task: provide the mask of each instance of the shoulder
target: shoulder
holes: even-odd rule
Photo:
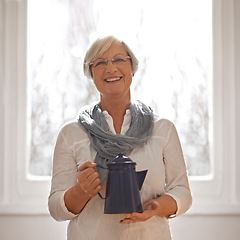
[[[155,113],[154,118],[154,127],[159,128],[159,127],[166,128],[170,128],[174,126],[174,123],[171,121],[165,118],[161,118],[157,115]]]
[[[85,130],[83,126],[77,121],[71,121],[73,122],[68,122],[64,124],[61,128],[59,132],[59,137],[64,139],[65,142],[72,142],[77,141],[77,142],[81,141],[88,140],[88,135]]]
[[[162,137],[166,139],[167,139],[171,131],[176,131],[175,126],[173,122],[169,120],[164,118],[160,118],[158,115],[154,115],[154,121],[153,136],[158,137]]]
[[[77,131],[83,131],[84,129],[82,125],[76,120],[77,121],[71,121],[64,124],[60,129],[60,133],[72,132]]]

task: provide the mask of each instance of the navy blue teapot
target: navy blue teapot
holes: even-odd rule
[[[100,197],[105,200],[105,204],[104,213],[107,214],[119,214],[136,212],[143,213],[142,207],[139,190],[140,191],[146,175],[147,170],[142,171],[138,172],[135,171],[135,167],[136,163],[126,156],[120,153],[118,156],[107,164],[108,174],[106,186],[106,196],[107,197],[103,198],[99,192]]]

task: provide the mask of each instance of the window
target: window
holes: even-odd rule
[[[27,142],[31,133],[27,128],[27,120],[31,112],[27,102],[27,91],[30,72],[26,73],[27,65],[27,50],[30,46],[27,40],[27,24],[27,0],[19,1],[0,1],[0,48],[1,52],[0,57],[0,155],[0,213],[48,214],[47,205],[47,199],[50,189],[50,180],[47,173],[38,173],[30,177],[29,172],[30,166],[26,163],[30,155]],[[240,74],[239,70],[240,62],[239,56],[240,50],[240,30],[239,26],[240,8],[238,1],[218,0],[213,0],[212,10],[213,14],[213,61],[212,102],[213,108],[208,110],[212,115],[212,141],[210,145],[212,150],[211,175],[203,175],[191,177],[190,181],[194,199],[193,206],[187,214],[240,214],[240,196],[239,191],[240,187],[239,162],[240,154],[238,145],[240,137],[239,124],[240,115],[239,108],[240,100],[239,95],[240,89],[239,80]],[[78,56],[82,56],[82,50],[74,42],[74,48],[68,49],[67,53],[72,52],[76,59],[76,63],[73,67],[72,75],[79,73],[79,65],[81,68],[81,60]],[[137,54],[140,61],[144,63],[144,56],[148,56],[146,49],[150,51],[149,46],[144,48],[134,44],[139,41],[125,39],[130,45],[138,49]],[[68,106],[72,106],[63,117],[74,118],[79,106],[69,101]],[[82,77],[81,87],[88,87],[91,82]],[[137,10],[145,2],[140,0],[136,6]],[[92,23],[86,28],[91,32],[94,24]],[[81,46],[85,48],[92,37]],[[181,134],[181,127],[177,121],[177,127]],[[42,98],[42,102],[47,102],[47,96]],[[174,114],[169,114],[169,118],[174,120]],[[61,72],[62,80],[67,72]],[[142,78],[142,83],[150,78]],[[94,2],[87,0],[87,5]],[[153,63],[160,58],[153,58]],[[84,14],[91,16],[89,12],[84,12]],[[77,1],[84,5],[85,1]],[[59,89],[64,88],[59,83]],[[59,59],[55,58],[55,65]],[[147,72],[154,72],[149,68]],[[50,82],[48,87],[53,87]],[[69,60],[68,55],[65,60]],[[50,49],[45,48],[46,52]],[[201,3],[206,1],[198,1]],[[94,13],[98,12],[94,9]]]
[[[28,79],[29,83],[28,96],[29,123],[30,137],[29,141],[30,155],[29,174],[37,176],[47,176],[51,174],[51,159],[56,135],[61,125],[70,119],[74,119],[80,107],[97,99],[98,95],[90,81],[85,78],[82,71],[82,64],[86,48],[93,39],[100,36],[113,35],[125,40],[134,50],[140,62],[140,68],[133,81],[133,92],[135,96],[150,105],[161,117],[170,119],[177,125],[185,155],[190,176],[206,176],[212,173],[210,152],[212,139],[211,131],[212,119],[212,19],[212,2],[208,0],[187,0],[155,1],[123,0],[115,12],[116,2],[111,0],[93,1],[43,1],[29,0],[28,5]]]

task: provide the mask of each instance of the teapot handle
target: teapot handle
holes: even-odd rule
[[[101,199],[107,199],[105,198],[107,197],[103,198],[100,192],[98,192],[98,196],[99,195]]]
[[[108,168],[101,166],[103,165],[97,164],[96,168],[97,167],[99,167],[103,169],[108,169]],[[106,199],[106,196],[105,198],[103,197],[102,196],[99,191],[98,194],[99,195],[101,199]]]
[[[99,164],[98,163],[96,167],[99,167],[103,169],[109,169],[107,167],[103,167],[103,166]]]

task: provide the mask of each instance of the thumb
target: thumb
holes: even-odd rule
[[[86,162],[79,167],[78,170],[78,171],[82,171],[88,168],[92,168],[96,167],[96,163],[93,163],[89,161]]]
[[[156,201],[152,200],[148,202],[143,205],[144,210],[154,210],[158,208],[158,205]]]

